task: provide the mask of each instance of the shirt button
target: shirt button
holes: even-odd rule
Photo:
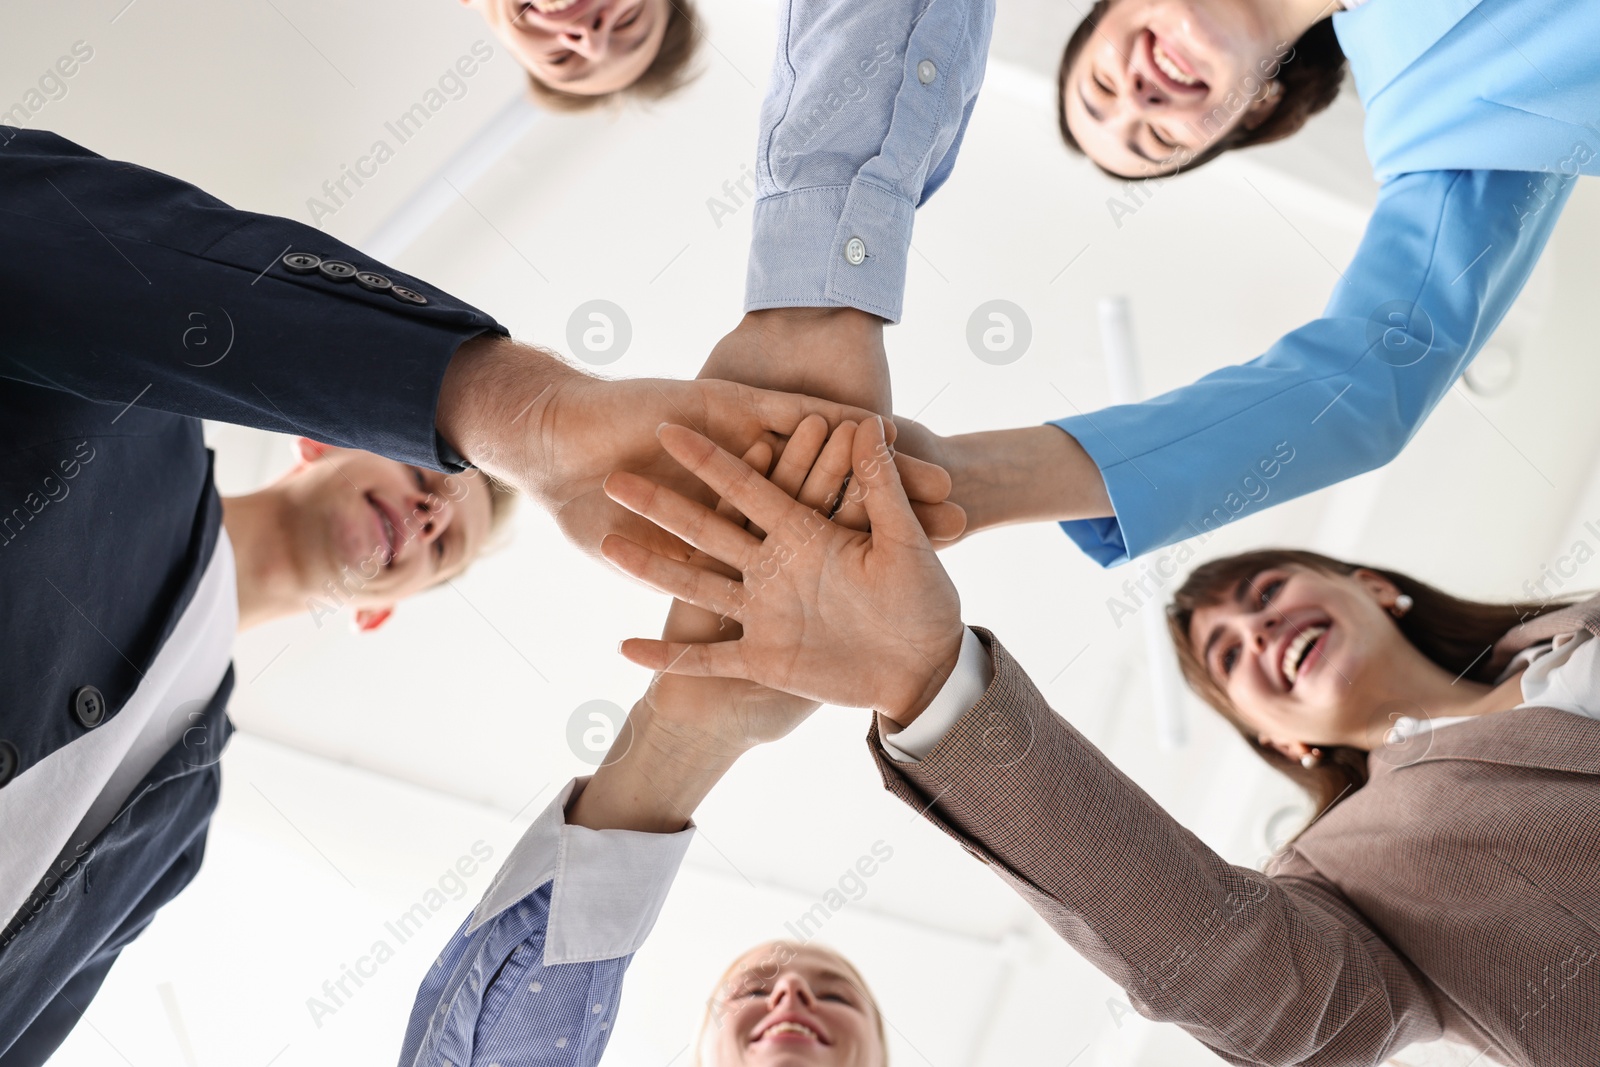
[[[285,269],[292,273],[301,274],[315,272],[321,264],[320,256],[308,253],[288,253],[282,257],[281,262]]]
[[[78,688],[73,694],[71,710],[74,718],[84,729],[92,729],[103,723],[105,716],[105,701],[100,691],[94,686],[86,685]]]
[[[20,754],[14,745],[7,741],[0,740],[0,786],[3,786],[15,776],[20,762]]]
[[[317,269],[324,277],[330,280],[342,282],[351,279],[357,272],[356,268],[347,262],[336,260],[323,260]]]
[[[930,84],[934,80],[938,72],[935,64],[931,60],[925,59],[918,63],[916,70],[918,79],[923,85]]]
[[[860,265],[866,258],[866,248],[864,242],[858,237],[852,237],[847,241],[844,251],[846,260],[852,265]]]

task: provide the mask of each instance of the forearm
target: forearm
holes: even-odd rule
[[[6,343],[0,347],[0,376],[108,403],[107,422],[128,405],[310,437],[423,465],[438,466],[433,415],[441,379],[463,341],[499,328],[493,318],[300,222],[237,210],[177,178],[101,157],[45,131],[11,131],[0,181],[8,254],[0,267],[0,314],[6,321]],[[334,261],[385,280],[376,290],[316,265]]]
[[[863,408],[887,415],[891,410],[890,380],[883,340],[883,320],[876,315],[849,307],[827,308],[780,308],[748,312],[736,328],[714,348],[698,377],[726,379],[766,389],[796,393]]]
[[[473,465],[507,482],[521,486],[538,485],[537,479],[527,477],[538,468],[538,456],[529,456],[529,449],[544,439],[528,430],[538,427],[558,384],[584,375],[544,349],[495,335],[481,335],[462,344],[446,369],[439,393],[435,422],[439,435]]]
[[[697,744],[695,737],[667,728],[643,700],[633,710],[618,735],[605,761],[568,810],[568,824],[596,830],[616,829],[665,834],[676,833],[684,829],[698,805],[734,763],[738,755],[708,744]]]
[[[1049,706],[1019,665],[990,637],[994,673],[986,694],[917,763],[894,762],[885,753],[874,729],[870,742],[887,787],[999,873],[1084,957],[1129,992],[1141,1015],[1180,1024],[1234,1063],[1379,1063],[1391,1050],[1436,1028],[1430,1000],[1415,984],[1407,967],[1334,888],[1308,877],[1286,881],[1228,863],[1182,826]]]
[[[967,533],[1014,523],[1074,520],[1113,515],[1113,510],[1097,465],[1072,436],[1051,425],[963,434],[946,440],[951,459],[947,466],[952,478],[951,500],[963,507],[968,515]]]

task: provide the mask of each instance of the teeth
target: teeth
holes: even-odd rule
[[[776,1024],[770,1027],[763,1033],[763,1037],[782,1032],[793,1032],[805,1035],[814,1040],[820,1040],[816,1032],[803,1024],[797,1022],[785,1021]]]
[[[1153,44],[1152,53],[1155,62],[1162,72],[1181,85],[1192,86],[1199,84],[1199,80],[1185,73],[1158,44]]]
[[[1285,679],[1291,686],[1295,683],[1302,658],[1315,640],[1327,631],[1327,627],[1311,626],[1300,632],[1289,642],[1284,651],[1281,664],[1281,670]]]
[[[552,14],[561,12],[573,6],[579,0],[534,0],[528,5],[545,14]]]

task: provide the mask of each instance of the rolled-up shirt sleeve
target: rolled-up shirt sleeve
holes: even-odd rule
[[[982,81],[993,20],[993,0],[895,0],[853,5],[834,0],[787,0],[780,7],[778,40],[772,78],[762,107],[752,239],[745,308],[851,306],[894,322],[899,320],[915,209],[948,178]]]
[[[1528,212],[1528,174],[1492,171],[1435,171],[1407,174],[1386,183],[1362,241],[1320,319],[1288,334],[1252,362],[1215,371],[1193,383],[1150,400],[1056,420],[1092,456],[1105,481],[1115,517],[1062,522],[1063,530],[1095,561],[1109,567],[1190,537],[1205,536],[1235,519],[1380,467],[1397,455],[1491,336],[1532,272],[1576,180],[1550,180],[1548,199],[1540,211]]]
[[[402,1048],[400,1067],[488,1067],[590,1067],[599,1062],[616,1020],[625,969],[653,927],[693,835],[693,825],[674,835],[591,829],[566,824],[565,810],[584,779],[570,782],[519,841],[474,912],[462,924],[421,982]]]

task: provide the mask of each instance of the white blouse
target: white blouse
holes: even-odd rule
[[[1502,681],[1527,663],[1520,681],[1524,702],[1512,710],[1529,707],[1549,707],[1590,718],[1600,718],[1600,644],[1587,629],[1557,636],[1552,641],[1532,646],[1516,656],[1496,681]],[[1397,744],[1421,733],[1467,721],[1473,716],[1420,719],[1402,715],[1384,738],[1390,744]]]

